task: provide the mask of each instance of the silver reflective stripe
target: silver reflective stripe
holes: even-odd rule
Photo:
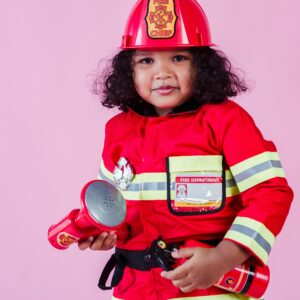
[[[165,182],[144,182],[139,184],[137,183],[132,183],[128,186],[127,191],[135,191],[133,192],[142,191],[149,191],[153,190],[160,191],[165,191],[167,188],[167,183]],[[175,185],[176,184],[172,184],[172,188],[174,189]]]
[[[167,182],[145,182],[141,183],[132,183],[127,187],[126,191],[136,192],[141,191],[149,191],[154,190],[159,191],[163,191],[167,190]],[[100,169],[99,174],[100,178],[107,181],[116,186],[115,182],[104,175],[104,173]],[[236,186],[235,180],[233,179],[230,179],[226,180],[226,185],[227,187],[231,187]],[[173,181],[171,184],[171,189],[175,191],[175,184]]]
[[[270,160],[265,162],[264,162],[246,170],[234,176],[237,183],[242,181],[259,173],[272,168],[282,168],[281,162],[278,160]]]
[[[167,188],[167,183],[165,182],[145,182],[141,183],[131,183],[126,190],[127,191],[131,191],[135,192],[140,191],[149,191],[153,190],[160,191],[165,191]],[[100,178],[109,182],[115,185],[115,182],[106,177],[102,171],[101,169],[99,172]],[[171,189],[175,189],[175,183],[172,183],[171,185]]]
[[[142,190],[161,190],[165,191],[167,188],[167,183],[165,182],[154,182],[156,183],[150,182],[146,182],[141,184],[142,186]],[[172,184],[172,189],[174,185],[175,188],[175,184]]]
[[[265,251],[269,254],[271,250],[271,246],[267,240],[260,234],[254,230],[250,228],[243,225],[237,224],[233,224],[230,229],[230,230],[235,231],[242,233],[256,241]]]

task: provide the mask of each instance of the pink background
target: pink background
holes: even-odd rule
[[[21,1],[12,0],[1,3],[0,14],[0,86],[1,100],[0,121],[1,145],[0,150],[1,166],[0,191],[2,211],[0,220],[1,232],[0,283],[1,299],[10,300],[91,299],[110,299],[110,292],[103,292],[97,289],[98,275],[110,253],[89,251],[81,252],[75,247],[67,251],[59,251],[50,247],[47,240],[47,232],[49,225],[57,221],[73,208],[79,207],[79,196],[81,188],[87,181],[96,178],[102,146],[104,124],[115,112],[102,108],[89,92],[88,74],[94,70],[101,58],[110,57],[119,44],[126,17],[136,0],[44,1],[33,0]],[[282,1],[264,0],[241,1],[237,0],[201,0],[202,4],[209,18],[215,43],[229,56],[235,66],[244,70],[251,85],[251,92],[239,97],[239,103],[252,114],[266,138],[276,141],[288,179],[296,194],[296,198],[286,225],[275,246],[269,262],[272,269],[272,277],[266,300],[295,299],[295,294],[300,294],[299,275],[299,204],[297,200],[299,171],[299,61],[299,0]]]

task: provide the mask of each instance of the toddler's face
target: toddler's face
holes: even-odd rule
[[[144,100],[153,105],[160,116],[166,115],[176,107],[182,104],[191,97],[195,78],[195,71],[193,67],[193,55],[187,50],[182,50],[167,51],[159,51],[137,50],[133,57],[133,79],[137,92]]]

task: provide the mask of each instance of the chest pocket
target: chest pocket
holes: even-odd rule
[[[166,161],[167,177],[167,185],[168,189],[167,194],[168,207],[171,212],[176,215],[190,215],[211,214],[219,211],[224,207],[226,196],[226,186],[224,160],[222,155],[209,155],[207,156],[186,156],[168,157]]]

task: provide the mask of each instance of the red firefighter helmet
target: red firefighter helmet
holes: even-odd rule
[[[130,13],[122,40],[121,48],[126,49],[151,48],[171,48],[209,46],[212,45],[210,32],[208,22],[204,12],[196,0],[139,0],[135,5]]]

